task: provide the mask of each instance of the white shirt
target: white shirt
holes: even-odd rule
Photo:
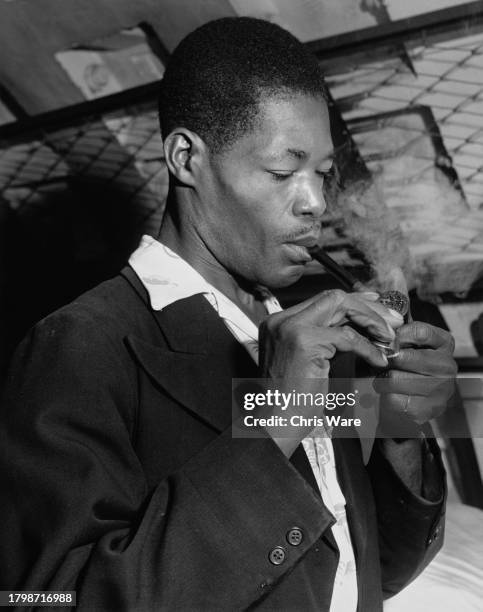
[[[151,306],[155,310],[160,310],[177,301],[201,293],[214,308],[232,334],[246,349],[257,364],[258,362],[258,328],[241,309],[208,282],[184,260],[168,248],[149,236],[143,236],[139,247],[132,255],[129,262],[148,292]],[[326,431],[315,431],[302,441],[325,505],[333,515],[336,521],[332,527],[332,532],[339,549],[340,556],[335,578],[330,608],[330,612],[356,612],[358,601],[356,567],[353,549],[345,509],[345,500],[337,479],[334,453],[331,440]],[[264,304],[268,314],[281,311],[281,307],[276,298],[264,289]]]

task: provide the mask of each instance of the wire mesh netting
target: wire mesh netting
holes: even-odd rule
[[[330,77],[331,89],[347,120],[410,108],[415,105],[429,107],[437,123],[447,151],[458,174],[467,202],[475,209],[483,203],[483,33],[413,49],[410,54],[410,66],[398,58],[356,66],[348,72]],[[431,161],[429,157],[421,170]],[[408,176],[407,180],[413,180],[415,176]],[[393,154],[398,154],[395,147]],[[417,131],[412,136],[417,137]]]
[[[398,221],[406,238],[420,284],[432,278],[431,291],[464,291],[482,272],[483,228],[483,128],[483,34],[467,37],[455,35],[451,40],[412,48],[408,55],[372,61],[352,56],[343,69],[328,76],[330,90],[347,124],[350,133],[374,178],[374,184],[385,209]],[[12,209],[20,212],[41,205],[53,191],[64,191],[73,183],[91,184],[99,193],[116,188],[135,211],[132,223],[142,232],[155,234],[159,226],[167,191],[167,171],[164,163],[155,99],[142,104],[90,117],[54,128],[45,128],[3,143],[0,153],[0,194]],[[324,224],[324,244],[349,265],[361,262],[345,238],[343,228],[331,221],[338,218],[338,212],[330,209]],[[364,197],[353,206],[363,216],[380,214],[382,208],[364,211]],[[453,265],[451,277],[458,276],[462,282],[450,284],[446,272],[442,283],[433,282]],[[364,243],[375,243],[371,235]]]
[[[483,135],[483,35],[479,34],[416,47],[409,54],[360,64],[356,59],[349,62],[345,71],[329,75],[328,80],[332,94],[372,175],[380,197],[384,204],[397,218],[409,248],[413,281],[418,288],[424,287],[424,293],[432,294],[450,290],[456,292],[466,291],[482,273],[483,233]]]
[[[21,142],[3,148],[0,152],[0,185],[2,197],[15,209],[40,204],[52,190],[63,189],[72,178],[92,184],[104,190],[114,187],[121,190],[125,198],[134,202],[139,222],[147,232],[156,231],[167,191],[167,173],[165,168],[155,101],[136,107],[127,108],[102,116],[89,117],[73,125],[32,134],[33,139],[23,138]]]

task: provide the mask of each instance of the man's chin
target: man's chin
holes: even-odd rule
[[[305,265],[294,265],[289,267],[284,268],[278,275],[271,275],[264,284],[267,288],[272,289],[277,289],[287,287],[295,283],[304,275]]]

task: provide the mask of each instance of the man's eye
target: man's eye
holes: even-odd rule
[[[269,171],[269,172],[275,181],[280,182],[281,182],[287,179],[292,176],[292,172],[281,172]]]

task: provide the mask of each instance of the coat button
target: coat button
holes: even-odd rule
[[[301,529],[297,527],[293,527],[287,532],[286,537],[288,543],[293,546],[297,546],[300,545],[303,540],[303,533]]]
[[[269,557],[270,562],[275,565],[280,565],[284,562],[286,557],[286,553],[284,548],[280,546],[277,546],[270,552]]]

